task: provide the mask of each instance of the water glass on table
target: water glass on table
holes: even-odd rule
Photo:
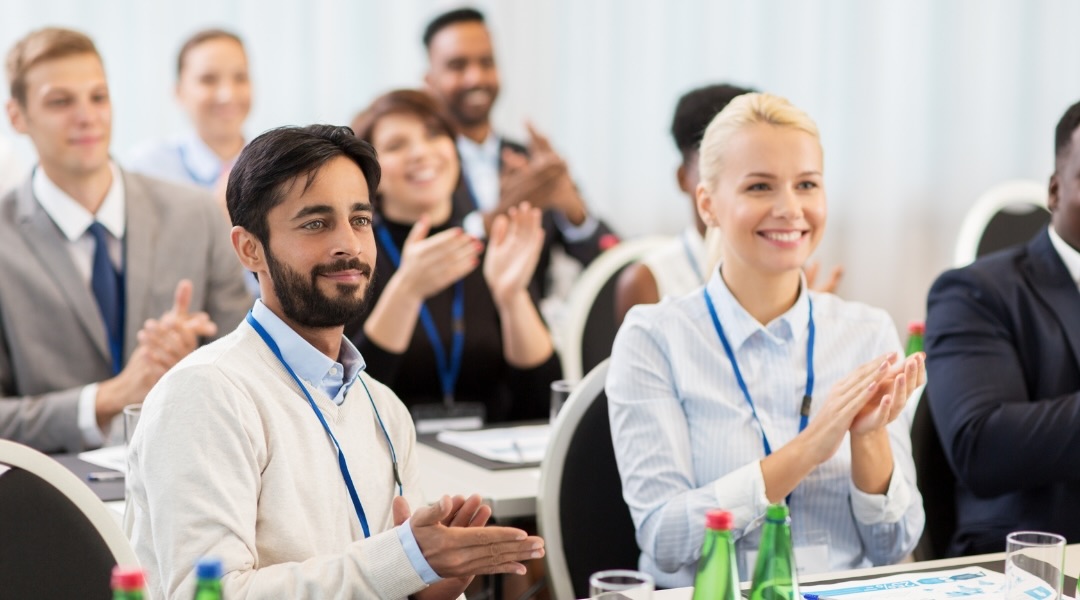
[[[651,600],[655,585],[652,576],[646,573],[630,570],[617,569],[597,572],[590,576],[590,598],[606,600]]]
[[[125,445],[129,445],[141,415],[142,404],[133,404],[123,407],[124,439]]]
[[[571,394],[576,384],[568,380],[561,379],[552,382],[550,385],[551,394],[550,399],[550,423],[554,423],[559,412]]]
[[[1005,568],[1005,600],[1030,600],[1034,598],[1056,600],[1062,597],[1064,560],[1066,539],[1058,534],[1027,531],[1010,533],[1007,537]]]

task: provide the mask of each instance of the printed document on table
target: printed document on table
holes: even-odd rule
[[[474,454],[490,460],[514,464],[532,463],[542,461],[550,433],[550,425],[544,424],[468,431],[444,431],[437,434],[437,441],[461,448]]]
[[[979,567],[964,568],[920,573],[910,573],[863,580],[817,585],[800,586],[800,592],[805,596],[815,594],[823,598],[841,598],[845,600],[954,600],[960,598],[1001,598],[1006,579],[1004,574]]]
[[[104,468],[111,469],[126,473],[126,446],[120,445],[115,446],[108,446],[98,449],[79,453],[78,458],[81,460]]]

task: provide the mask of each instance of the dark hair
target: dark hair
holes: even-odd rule
[[[5,67],[10,96],[22,106],[26,106],[26,74],[33,66],[48,61],[83,54],[93,54],[101,62],[101,57],[92,40],[83,33],[70,29],[50,27],[33,31],[17,41],[7,54]]]
[[[372,202],[380,179],[381,171],[375,151],[370,144],[357,138],[349,127],[329,125],[310,125],[305,127],[282,127],[270,130],[260,135],[244,148],[230,172],[226,193],[227,208],[233,225],[241,226],[255,235],[265,246],[269,243],[268,212],[283,201],[287,185],[292,181],[306,175],[305,191],[312,185],[321,167],[334,158],[343,156],[353,161],[363,172]]]
[[[1061,160],[1070,148],[1072,135],[1080,125],[1080,102],[1077,102],[1068,108],[1057,124],[1055,135],[1055,160]]]
[[[369,143],[373,142],[372,138],[376,124],[383,118],[392,114],[406,114],[415,116],[431,129],[439,133],[444,133],[452,139],[456,137],[456,130],[444,112],[442,105],[426,92],[409,89],[399,89],[384,94],[375,99],[369,106],[355,116],[352,122],[352,128],[357,137]]]
[[[486,23],[483,14],[479,11],[473,8],[461,8],[446,12],[434,18],[426,27],[422,38],[425,48],[430,49],[431,42],[435,35],[445,28],[458,23],[473,22]]]
[[[223,29],[213,28],[199,31],[188,38],[181,47],[177,59],[177,77],[181,74],[187,54],[193,49],[203,43],[209,41],[216,39],[228,39],[236,42],[243,50],[244,44],[240,37],[234,33]]]
[[[716,84],[695,89],[682,95],[677,103],[671,127],[671,132],[677,147],[682,154],[684,161],[688,159],[690,154],[698,150],[707,127],[714,117],[735,97],[755,91],[751,89],[727,84]]]

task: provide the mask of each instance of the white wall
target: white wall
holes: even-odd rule
[[[526,117],[548,132],[569,161],[593,208],[625,235],[677,231],[689,218],[689,204],[678,192],[673,179],[678,157],[667,131],[676,97],[696,85],[726,80],[785,95],[819,121],[826,153],[826,178],[831,210],[828,231],[819,253],[825,263],[846,265],[841,295],[887,308],[900,325],[923,314],[925,294],[935,275],[948,266],[957,227],[967,207],[985,188],[1010,177],[1046,180],[1052,169],[1053,126],[1068,105],[1080,98],[1080,54],[1074,41],[1080,3],[1068,0],[500,0],[475,3],[486,10],[494,32],[504,83],[495,118],[504,131],[519,135]],[[171,99],[176,49],[195,29],[215,25],[236,29],[247,41],[257,93],[248,133],[280,125],[324,121],[345,123],[375,95],[394,87],[418,85],[426,64],[419,35],[430,16],[459,3],[433,0],[157,0],[1,0],[0,47],[5,52],[25,31],[51,23],[78,28],[93,36],[105,58],[114,100],[114,152],[121,157],[138,141],[182,130],[185,120]],[[16,147],[30,163],[32,150],[21,140]],[[11,135],[5,122],[0,135]]]

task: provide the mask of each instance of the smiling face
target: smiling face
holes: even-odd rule
[[[8,101],[8,113],[13,129],[30,137],[38,153],[42,168],[53,181],[58,183],[94,176],[109,168],[109,148],[111,132],[111,103],[103,66],[99,57],[92,53],[83,53],[44,61],[31,67],[25,74],[26,99],[24,104],[12,99]]]
[[[434,123],[426,123],[419,115],[398,111],[381,117],[372,130],[371,141],[379,157],[382,174],[379,190],[382,211],[391,220],[408,223],[417,220],[421,214],[443,212],[448,208],[460,174],[460,167],[454,141],[447,132]]]
[[[304,327],[323,328],[342,326],[362,310],[371,281],[376,252],[367,184],[362,171],[352,160],[340,155],[320,167],[314,180],[306,190],[307,177],[302,175],[287,185],[282,202],[266,214],[270,242],[264,248],[262,264],[245,264],[258,273],[264,302],[276,313]]]
[[[186,50],[182,60],[182,67],[176,89],[176,97],[191,119],[200,136],[206,139],[233,139],[242,136],[242,126],[248,115],[251,104],[251,88],[248,72],[247,58],[242,45],[232,38],[218,37],[206,40]]]
[[[701,183],[698,188],[698,207],[703,220],[722,229],[724,244],[724,268],[770,276],[798,272],[820,242],[826,221],[826,205],[823,180],[823,158],[820,143],[816,137],[799,129],[755,122],[741,127],[728,137],[714,181]]]
[[[484,23],[476,21],[467,21],[446,26],[431,39],[429,50],[429,69],[425,77],[425,81],[435,96],[439,98],[460,126],[470,127],[487,123],[491,110],[499,91],[499,79],[490,35]]]

